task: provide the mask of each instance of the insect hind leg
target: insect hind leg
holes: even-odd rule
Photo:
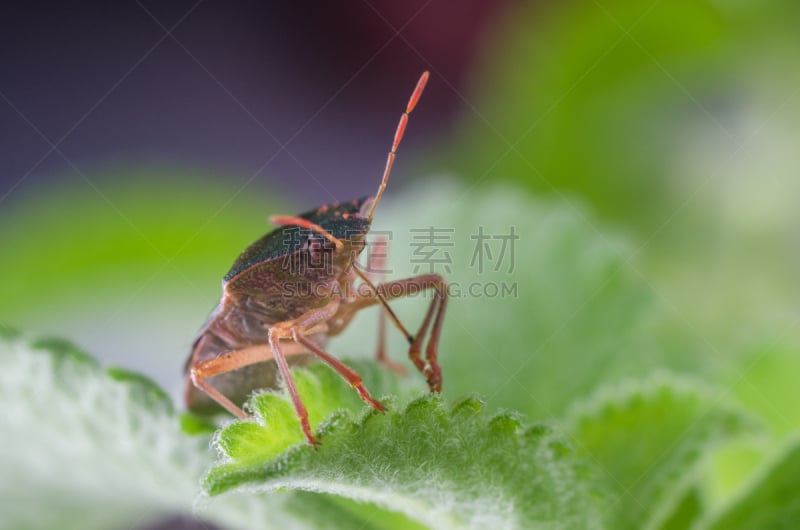
[[[238,418],[245,418],[249,416],[242,409],[210,384],[207,379],[214,376],[221,375],[254,364],[272,359],[272,353],[267,345],[260,345],[232,351],[189,367],[188,373],[193,384]]]
[[[401,376],[407,375],[407,371],[403,365],[393,360],[388,357],[387,348],[386,330],[387,316],[385,307],[383,307],[378,315],[378,337],[376,351],[376,361],[384,367]],[[388,239],[384,236],[378,236],[369,255],[367,269],[376,279],[378,283],[385,281],[386,274],[384,270],[388,251]]]

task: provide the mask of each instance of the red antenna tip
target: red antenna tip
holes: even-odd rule
[[[411,113],[417,104],[426,85],[429,77],[429,71],[424,71],[420,78],[412,95],[407,106],[406,113]]]

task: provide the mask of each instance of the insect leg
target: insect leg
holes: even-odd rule
[[[415,338],[411,344],[408,353],[409,357],[412,362],[422,374],[428,376],[425,372],[426,364],[421,358],[422,343],[426,334],[431,321],[438,305],[438,300],[435,296],[429,306],[425,316],[422,322]]]
[[[218,357],[204,361],[190,367],[189,374],[193,384],[237,417],[244,418],[249,417],[244,411],[206,381],[207,378],[229,372],[255,363],[272,360],[272,354],[266,344],[232,351]]]
[[[419,357],[421,346],[431,318],[434,318],[433,324],[425,351],[425,356],[427,364],[421,371],[425,376],[431,391],[440,392],[442,383],[441,374],[441,369],[438,364],[438,345],[448,298],[447,291],[447,285],[444,279],[438,274],[423,274],[415,277],[383,283],[377,287],[388,299],[411,295],[422,290],[434,289],[434,295],[425,318],[409,350],[409,357],[413,360]],[[415,363],[418,369],[421,363]]]
[[[416,336],[410,342],[409,357],[415,365],[426,377],[430,390],[436,392],[441,392],[441,370],[437,362],[438,344],[448,297],[447,292],[447,285],[444,279],[438,274],[425,274],[414,277],[382,283],[377,286],[377,291],[361,297],[343,307],[342,314],[343,321],[348,321],[356,311],[389,300],[415,294],[423,290],[434,289],[434,295],[425,317]],[[420,356],[422,342],[430,324],[432,318],[433,324],[425,352],[426,364],[421,361]]]
[[[319,323],[325,321],[335,314],[339,306],[338,298],[323,307],[309,311],[297,319],[279,323],[270,328],[268,336],[270,346],[273,352],[276,363],[289,393],[304,434],[309,443],[313,445],[320,444],[313,435],[311,431],[307,410],[298,392],[287,362],[281,350],[280,339],[290,339],[295,340],[293,330],[299,328],[310,328]]]
[[[318,445],[319,443],[313,435],[311,431],[307,410],[297,390],[296,385],[292,377],[286,360],[279,346],[279,338],[282,330],[278,328],[271,328],[269,334],[269,343],[274,355],[279,370],[289,393],[304,434],[308,442],[313,445]]]
[[[429,371],[425,373],[428,382],[434,391],[440,392],[442,383],[441,369],[438,363],[438,344],[448,297],[446,284],[442,283],[437,289],[439,304],[430,337],[426,347],[426,359]]]
[[[385,260],[387,248],[387,239],[384,237],[378,237],[374,243],[369,256],[368,266],[368,270],[378,277],[380,281],[385,281],[385,273],[382,271],[385,266]],[[384,312],[380,311],[378,317],[378,340],[376,352],[376,358],[379,363],[383,364],[387,362],[386,341],[386,317]]]
[[[334,370],[339,373],[348,384],[355,388],[362,400],[377,410],[382,412],[385,410],[382,404],[371,396],[364,386],[361,377],[352,369],[322,349],[316,344],[305,336],[299,328],[295,327],[292,331],[294,340],[305,347],[320,358]]]
[[[378,363],[401,376],[405,376],[408,373],[403,365],[392,360],[387,356],[386,337],[386,309],[382,309],[378,315],[378,341],[376,351],[376,359]],[[384,270],[386,258],[388,250],[388,241],[386,237],[379,236],[374,243],[369,256],[368,267],[368,271],[373,273],[378,279],[378,281],[385,281],[385,274]]]

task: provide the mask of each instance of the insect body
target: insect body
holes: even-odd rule
[[[347,202],[330,204],[296,216],[271,218],[279,227],[249,246],[238,258],[224,279],[221,300],[196,339],[186,368],[187,378],[186,400],[189,408],[197,412],[211,412],[223,407],[238,417],[248,417],[241,407],[251,390],[276,386],[279,374],[289,392],[306,439],[312,444],[318,444],[311,431],[306,409],[291,376],[289,365],[299,365],[318,357],[342,376],[370,406],[382,411],[382,404],[371,397],[358,374],[324,349],[326,338],[340,333],[360,309],[380,304],[384,313],[405,336],[409,343],[409,357],[417,369],[424,374],[431,391],[440,392],[442,381],[437,356],[438,342],[447,300],[445,279],[436,274],[426,274],[374,285],[357,259],[364,248],[375,210],[385,189],[409,116],[420,97],[428,78],[426,71],[421,77],[399,122],[377,195]],[[387,300],[423,291],[433,290],[432,300],[416,335],[411,335],[391,310]],[[423,360],[421,343],[431,329]],[[356,280],[360,280],[368,289],[354,289]],[[391,364],[383,357],[381,344],[379,360]]]

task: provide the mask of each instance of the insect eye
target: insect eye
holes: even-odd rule
[[[317,234],[309,233],[307,241],[307,248],[309,252],[313,254],[320,253],[331,250],[334,248],[325,238]]]

